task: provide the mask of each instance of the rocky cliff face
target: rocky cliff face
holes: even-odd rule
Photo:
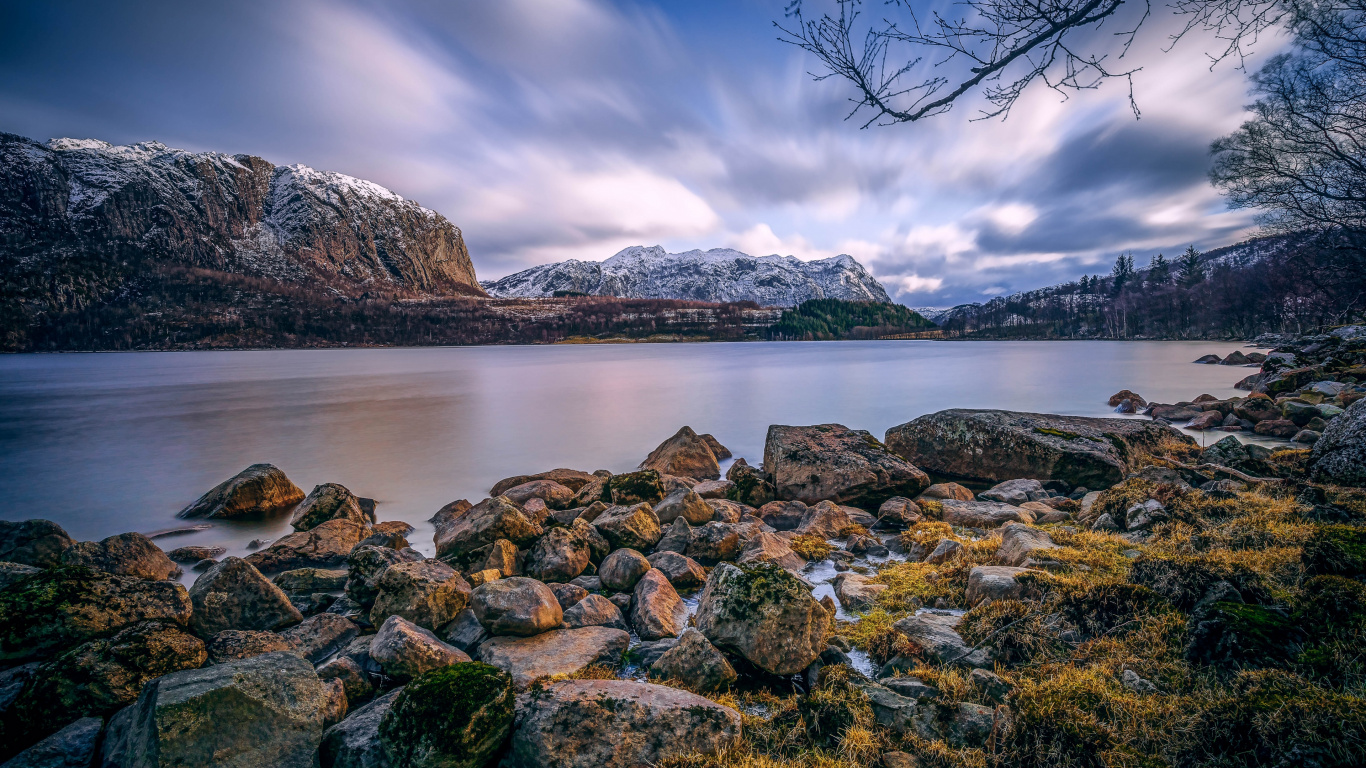
[[[297,165],[280,167],[255,156],[177,150],[153,141],[118,147],[97,140],[55,139],[44,144],[10,134],[0,134],[0,268],[6,278],[3,299],[6,323],[36,313],[77,309],[124,293],[141,271],[168,266],[210,270],[288,282],[353,295],[373,290],[402,290],[427,295],[481,294],[460,230],[444,218],[371,182]]]
[[[807,262],[790,257],[771,256],[755,257],[729,249],[696,250],[673,254],[666,253],[662,247],[632,246],[602,262],[568,261],[535,267],[482,285],[493,297],[524,298],[551,296],[557,291],[571,291],[594,295],[649,299],[683,299],[713,302],[753,301],[765,306],[794,306],[810,299],[821,298],[889,302],[885,289],[854,259],[847,255]]]

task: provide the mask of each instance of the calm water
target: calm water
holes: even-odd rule
[[[506,476],[563,467],[628,471],[683,424],[713,435],[753,464],[760,462],[767,425],[836,422],[882,435],[886,429],[926,413],[952,407],[993,408],[1094,416],[1112,415],[1105,401],[1114,391],[1127,387],[1152,400],[1171,402],[1207,393],[1224,398],[1249,369],[1189,363],[1205,353],[1228,354],[1235,344],[1192,342],[886,342],[695,344],[33,355],[0,356],[0,519],[40,517],[58,521],[77,539],[94,539],[129,530],[150,532],[176,526],[175,513],[209,488],[254,462],[276,463],[305,491],[321,482],[337,482],[378,501],[379,519],[404,519],[420,528],[410,538],[418,549],[433,550],[427,517],[454,498],[480,500],[493,483]],[[276,538],[288,529],[285,520],[262,523],[219,523],[211,530],[159,540],[165,549],[187,544],[221,544],[240,555],[253,537]]]

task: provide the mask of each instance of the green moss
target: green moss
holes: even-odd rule
[[[1078,439],[1082,436],[1077,433],[1050,428],[1035,427],[1033,431],[1039,434],[1057,437],[1068,440]]]
[[[1212,605],[1192,630],[1186,656],[1189,661],[1207,664],[1225,669],[1263,668],[1283,665],[1298,653],[1303,634],[1288,614],[1282,611],[1257,605],[1232,602],[1217,602]]]
[[[1190,611],[1215,582],[1226,581],[1232,584],[1244,598],[1253,602],[1268,602],[1271,598],[1271,593],[1260,575],[1246,565],[1210,555],[1200,554],[1185,555],[1181,554],[1149,553],[1135,562],[1129,579],[1131,583],[1146,587],[1184,611]]]
[[[623,505],[645,502],[654,504],[663,499],[664,495],[659,473],[651,468],[640,471],[612,476],[608,481],[608,492],[613,503]]]
[[[1356,576],[1366,573],[1366,529],[1343,525],[1327,525],[1318,527],[1303,549],[1303,560],[1306,571],[1311,574],[1321,575]]]
[[[777,564],[765,562],[747,566],[736,566],[740,574],[727,579],[726,599],[723,608],[724,613],[731,619],[746,619],[757,606],[778,605],[809,600],[811,595],[798,578]]]
[[[1297,623],[1307,631],[1318,636],[1337,634],[1360,635],[1366,627],[1366,585],[1354,580],[1336,576],[1317,576],[1304,584],[1302,601],[1296,613]]]
[[[830,543],[818,536],[810,535],[797,535],[789,543],[789,547],[797,554],[808,561],[821,561],[828,558],[835,548]]]
[[[481,765],[499,749],[510,733],[514,711],[514,693],[510,676],[498,668],[478,662],[456,663],[425,673],[407,685],[380,724],[380,736],[389,750],[396,768],[430,764]],[[450,761],[433,761],[428,758],[434,754],[449,757]]]
[[[34,642],[42,646],[56,645],[69,640],[84,640],[83,634],[71,627],[62,617],[71,612],[73,607],[99,599],[93,587],[99,574],[84,566],[58,566],[29,576],[0,592],[0,659],[17,659],[35,655]]]

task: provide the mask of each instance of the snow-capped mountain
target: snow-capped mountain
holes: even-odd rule
[[[56,139],[43,143],[0,132],[0,260],[8,271],[54,274],[77,271],[80,283],[98,282],[95,292],[103,295],[123,281],[165,264],[296,282],[352,294],[376,288],[402,289],[426,295],[481,294],[460,230],[438,214],[370,182],[301,165],[279,166],[250,155],[184,151],[154,141],[118,146],[92,139]]]
[[[805,262],[790,256],[752,256],[730,249],[694,250],[670,255],[661,247],[632,246],[601,262],[572,260],[535,267],[495,280],[480,283],[491,296],[503,298],[548,297],[559,291],[628,298],[684,299],[712,302],[753,301],[763,306],[794,306],[814,297],[886,302],[890,300],[884,288],[852,257],[845,255]]]

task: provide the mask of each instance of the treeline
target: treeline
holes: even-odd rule
[[[912,332],[935,327],[933,323],[903,305],[888,303],[850,301],[835,299],[813,299],[802,303],[794,309],[784,311],[779,320],[767,329],[766,337],[773,340],[810,340],[865,339]]]
[[[45,314],[26,325],[7,327],[4,351],[142,350],[146,349],[281,348],[388,345],[400,346],[553,343],[577,337],[643,339],[662,335],[696,340],[738,340],[758,338],[778,313],[747,302],[717,304],[689,301],[579,297],[550,301],[489,300],[461,297],[437,299],[414,298],[398,294],[366,294],[356,299],[306,287],[211,270],[165,267],[139,275],[117,299]]]
[[[1366,279],[1361,270],[1345,269],[1344,261],[1362,246],[1342,230],[1318,235],[1302,234],[1265,238],[1201,255],[1192,247],[1176,259],[1157,256],[1143,269],[1136,268],[1130,255],[1119,256],[1110,274],[1089,276],[1074,282],[1000,298],[982,304],[957,307],[938,320],[948,336],[992,338],[1159,338],[1163,339],[1250,338],[1262,333],[1299,333],[1360,319]]]

